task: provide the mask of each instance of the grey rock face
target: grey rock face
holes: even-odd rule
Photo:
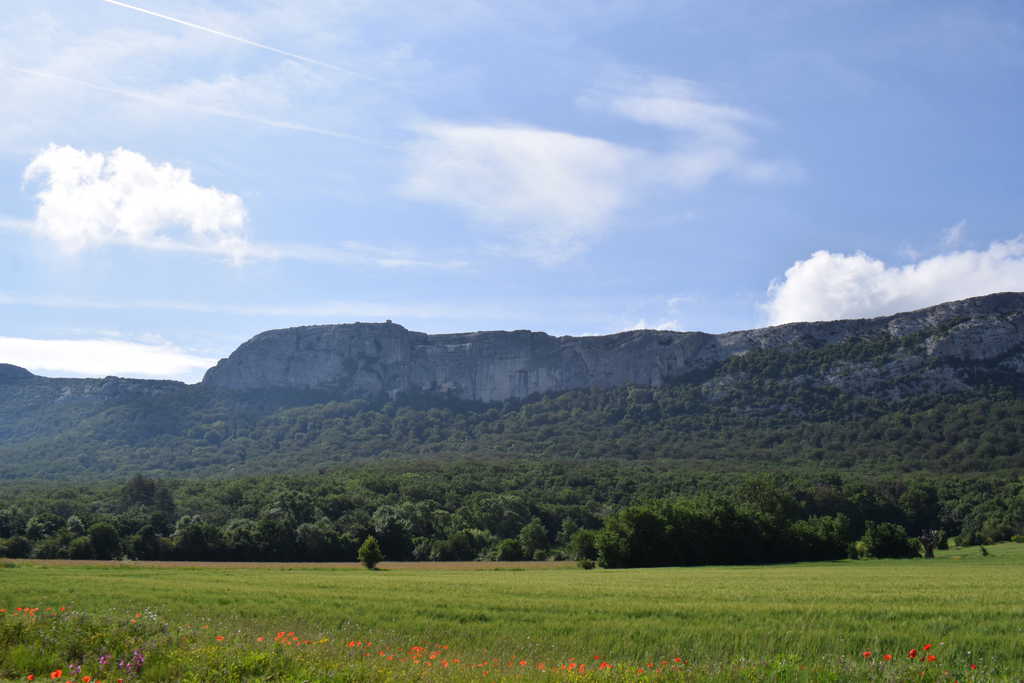
[[[1024,293],[1005,293],[947,303],[913,312],[872,319],[793,324],[717,335],[694,332],[634,331],[595,337],[553,337],[542,332],[518,331],[425,335],[388,322],[311,326],[269,331],[252,338],[206,373],[203,384],[239,392],[266,388],[329,389],[347,396],[392,396],[404,392],[443,392],[465,399],[489,402],[566,389],[634,385],[657,386],[709,369],[732,356],[756,350],[781,349],[797,352],[855,339],[914,340],[892,367],[835,374],[825,381],[841,388],[867,387],[894,372],[919,371],[928,358],[956,361],[994,361],[1013,373],[1024,369]],[[945,367],[925,379],[933,390],[962,388],[962,381]]]

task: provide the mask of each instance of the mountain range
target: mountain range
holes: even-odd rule
[[[643,330],[588,337],[559,337],[523,330],[426,335],[390,322],[308,326],[263,332],[243,344],[193,385],[166,380],[45,378],[13,365],[0,364],[0,478],[110,476],[131,472],[201,474],[321,467],[350,458],[442,455],[710,458],[723,443],[743,437],[733,457],[754,461],[785,446],[791,458],[860,460],[855,446],[823,449],[821,432],[897,420],[890,443],[913,444],[914,420],[986,406],[971,447],[955,434],[943,455],[986,468],[1017,466],[1016,424],[1011,424],[1024,378],[1024,293],[1000,293],[879,318],[793,324],[721,334]],[[715,424],[732,425],[730,434],[712,438]]]

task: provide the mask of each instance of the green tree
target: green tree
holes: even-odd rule
[[[357,552],[357,556],[360,562],[369,569],[375,569],[378,563],[384,559],[384,557],[377,539],[372,535],[368,536]]]
[[[547,549],[549,544],[547,531],[542,521],[535,516],[530,522],[523,526],[518,535],[518,541],[523,554],[528,559]]]
[[[916,545],[907,535],[906,529],[902,525],[886,522],[877,523],[872,521],[868,521],[865,528],[865,532],[859,543],[865,555],[877,558],[903,558],[916,557],[918,553]]]
[[[121,547],[120,538],[114,526],[106,522],[99,522],[90,526],[88,530],[88,536],[94,554],[97,559],[111,559],[119,554]]]

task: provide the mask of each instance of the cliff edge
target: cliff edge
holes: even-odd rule
[[[701,373],[729,359],[753,351],[782,350],[791,354],[851,341],[897,344],[903,350],[887,368],[849,368],[826,380],[842,388],[865,388],[875,375],[912,370],[934,390],[961,388],[962,380],[947,367],[929,369],[931,360],[996,362],[1007,372],[1024,373],[1024,293],[1003,293],[962,300],[880,318],[792,324],[715,335],[700,332],[632,331],[593,337],[556,337],[534,331],[497,331],[432,335],[412,331],[391,322],[308,326],[261,332],[205,373],[203,385],[237,392],[274,388],[331,390],[346,396],[392,396],[407,392],[444,393],[468,400],[488,402],[527,397],[531,394],[591,387],[602,388],[626,385],[658,386]]]

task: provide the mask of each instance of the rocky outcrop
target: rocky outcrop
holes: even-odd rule
[[[594,337],[556,337],[532,331],[502,331],[433,335],[410,331],[392,322],[310,326],[268,331],[254,337],[207,372],[202,384],[226,390],[247,391],[273,388],[330,390],[345,396],[393,396],[405,392],[441,392],[469,400],[491,402],[568,389],[633,385],[657,386],[707,371],[733,356],[759,350],[781,349],[797,352],[858,339],[878,341],[895,340],[906,342],[900,356],[891,361],[920,369],[932,360],[955,362],[992,361],[1009,372],[1024,372],[1024,293],[1005,293],[947,303],[913,312],[872,319],[793,324],[715,335],[697,332],[633,331]],[[962,380],[946,368],[927,380],[937,389],[957,387]],[[834,374],[833,383],[874,381],[854,371]]]

